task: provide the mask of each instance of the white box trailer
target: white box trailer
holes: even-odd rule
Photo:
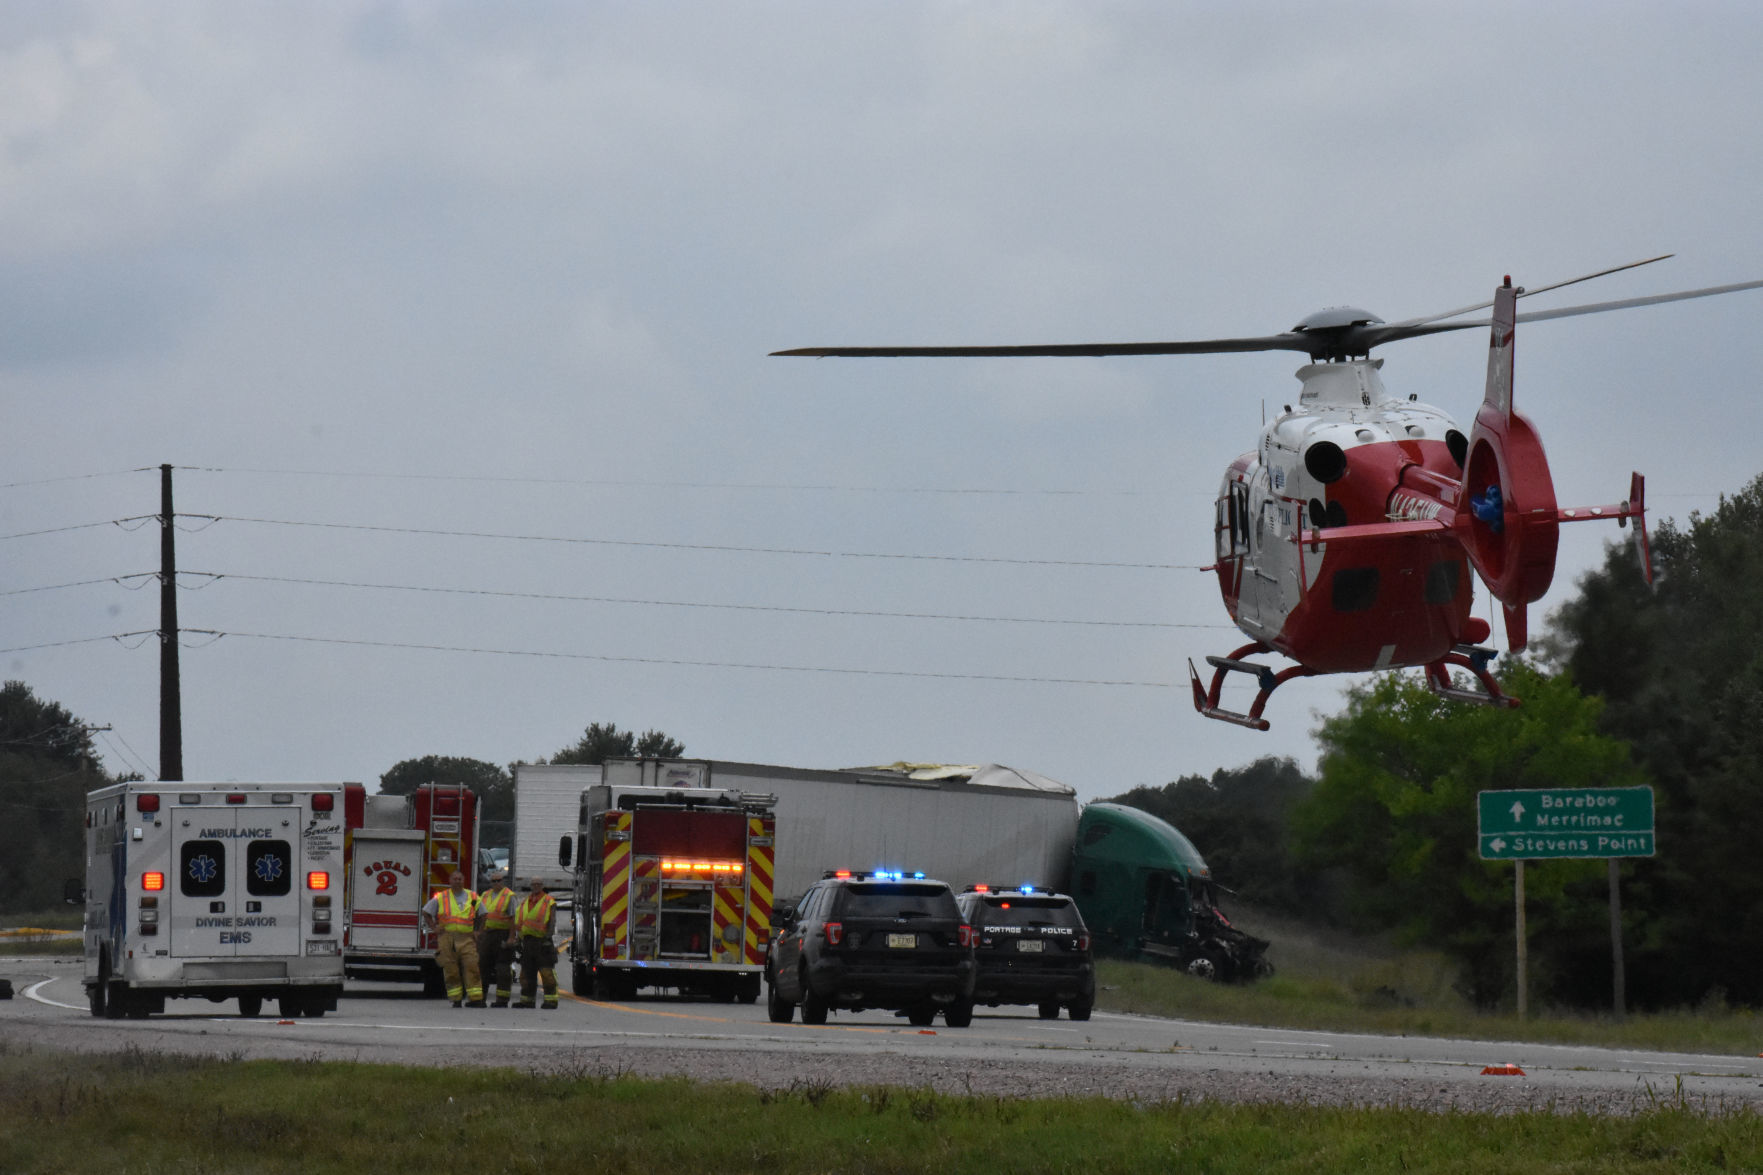
[[[1034,773],[998,765],[928,769],[904,764],[889,768],[818,770],[716,761],[708,765],[713,786],[776,796],[777,833],[775,893],[778,903],[795,900],[828,869],[921,871],[960,890],[974,883],[1066,886],[1081,809],[1073,788]]]
[[[603,771],[601,765],[540,765],[516,764],[513,769],[515,796],[515,818],[509,868],[516,892],[524,892],[531,876],[541,876],[547,889],[569,893],[574,883],[574,868],[560,863],[560,841],[572,837],[577,830],[583,792],[603,782]]]
[[[237,999],[242,1015],[257,1015],[265,998],[276,998],[283,1016],[318,1016],[336,1007],[343,981],[341,899],[344,862],[343,783],[195,783],[178,781],[121,783],[89,793],[86,818],[85,981],[92,1014],[109,1018],[140,1017],[163,1011],[166,998]]]

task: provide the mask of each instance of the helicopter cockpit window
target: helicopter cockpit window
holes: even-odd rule
[[[1236,484],[1217,500],[1216,543],[1216,556],[1220,559],[1246,554],[1249,549],[1249,512],[1246,488]]]

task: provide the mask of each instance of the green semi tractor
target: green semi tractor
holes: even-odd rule
[[[1247,980],[1271,974],[1272,968],[1264,956],[1269,944],[1233,926],[1218,907],[1217,887],[1199,850],[1177,828],[1150,813],[1124,805],[1096,802],[1082,808],[1072,851],[1068,886],[1083,915],[1097,953],[1176,965],[1200,977],[1224,980]]]

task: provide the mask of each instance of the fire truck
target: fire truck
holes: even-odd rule
[[[569,950],[573,987],[577,994],[599,999],[630,999],[643,987],[671,988],[706,998],[752,1003],[758,998],[769,939],[775,843],[775,798],[710,786],[708,764],[671,764],[668,778],[657,778],[655,760],[607,764],[606,781],[582,792],[576,837],[563,841],[558,859],[573,868],[572,934]]]
[[[423,784],[410,795],[369,795],[361,784],[349,784],[344,793],[346,880],[343,899],[349,914],[344,943],[344,964],[349,978],[423,982],[428,995],[443,993],[441,973],[434,961],[435,935],[422,932],[420,912],[430,897],[449,886],[450,872],[459,869],[474,892],[478,887],[476,852],[478,836],[478,797],[466,786]]]
[[[283,1017],[318,1016],[335,1009],[343,988],[340,924],[332,918],[342,860],[343,830],[337,809],[346,784],[193,782],[124,782],[89,793],[85,817],[86,879],[79,896],[84,899],[85,984],[93,1016],[140,1018],[164,1011],[166,998],[236,999],[242,1016],[257,1016],[265,998],[276,998]]]

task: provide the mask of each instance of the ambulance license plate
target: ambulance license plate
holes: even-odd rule
[[[917,944],[917,935],[913,933],[888,933],[887,938],[887,944],[889,948],[896,948],[915,949]]]
[[[1044,939],[1029,939],[1017,939],[1016,948],[1019,952],[1042,953],[1044,949]]]

